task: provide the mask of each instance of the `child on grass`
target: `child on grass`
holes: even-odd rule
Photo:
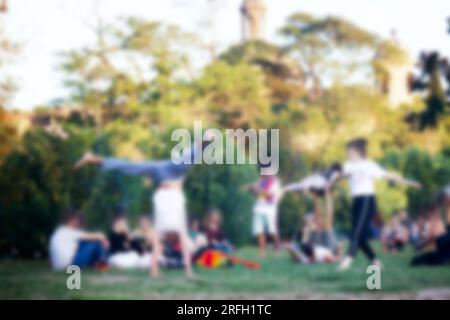
[[[268,234],[272,237],[276,251],[278,250],[280,241],[279,238],[277,221],[278,217],[278,206],[282,196],[282,190],[280,182],[276,175],[269,175],[267,176],[262,176],[258,182],[245,186],[244,189],[257,195],[257,200],[254,206],[253,213],[253,233],[258,239],[259,249],[261,258],[266,257],[266,248],[267,244],[266,234]]]

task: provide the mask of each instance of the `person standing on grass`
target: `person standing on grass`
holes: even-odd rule
[[[278,206],[282,196],[282,190],[280,182],[276,175],[270,175],[266,176],[262,176],[258,182],[244,186],[243,189],[251,192],[258,196],[253,211],[253,233],[258,239],[260,257],[265,259],[267,243],[266,233],[270,235],[274,243],[275,250],[279,249],[280,242],[278,230]]]
[[[353,202],[351,215],[352,225],[351,239],[349,249],[347,255],[342,261],[339,267],[339,271],[345,271],[350,267],[359,249],[362,250],[373,265],[377,265],[381,267],[381,263],[378,259],[375,253],[369,244],[369,229],[370,223],[377,210],[376,206],[375,183],[376,179],[384,179],[391,182],[417,189],[422,188],[419,183],[405,179],[393,173],[387,171],[376,162],[367,158],[367,140],[359,138],[349,142],[347,145],[347,153],[348,159],[343,168],[342,174],[335,176],[330,183],[332,186],[339,178],[345,178],[349,180]]]
[[[170,160],[134,163],[129,161],[112,158],[104,158],[88,152],[78,162],[75,167],[80,168],[87,165],[94,165],[104,171],[114,171],[129,175],[149,177],[159,186],[153,196],[154,220],[155,226],[154,239],[152,239],[153,249],[153,261],[159,261],[163,253],[162,241],[167,236],[176,235],[180,241],[182,249],[183,261],[186,275],[189,279],[193,277],[191,258],[189,247],[189,237],[187,227],[187,217],[185,196],[183,192],[183,181],[189,169],[193,166],[196,153],[202,151],[205,144],[199,142],[199,146],[193,146],[188,153],[185,153],[180,164],[177,164]],[[151,263],[151,277],[157,277],[160,275],[158,263]]]

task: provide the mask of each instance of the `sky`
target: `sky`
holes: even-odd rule
[[[215,0],[220,3],[212,7],[217,10],[208,10],[207,0],[43,0],[10,0],[10,11],[6,16],[0,17],[0,22],[9,37],[19,43],[22,48],[20,54],[11,66],[2,71],[14,77],[19,85],[19,89],[12,104],[13,108],[30,109],[37,105],[49,103],[54,100],[67,97],[68,93],[63,84],[64,76],[59,67],[61,60],[59,53],[72,49],[80,48],[93,42],[93,33],[90,27],[94,24],[98,17],[107,22],[112,22],[121,17],[133,15],[145,18],[179,25],[184,30],[197,33],[204,37],[215,40],[220,49],[240,41],[241,35],[239,8],[243,0]],[[447,19],[450,15],[450,0],[266,0],[268,11],[266,34],[267,40],[276,42],[280,41],[277,32],[289,15],[295,12],[303,11],[322,16],[331,15],[341,16],[359,25],[384,37],[389,37],[394,29],[399,41],[415,58],[423,50],[438,50],[450,56],[450,37],[447,33]],[[205,27],[205,23],[214,17],[214,24]]]

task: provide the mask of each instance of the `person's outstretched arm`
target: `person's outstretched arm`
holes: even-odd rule
[[[385,179],[391,182],[401,185],[411,188],[419,190],[422,188],[422,185],[418,182],[411,180],[405,178],[395,173],[390,172],[386,172],[385,177]]]
[[[305,191],[305,186],[303,182],[299,182],[295,183],[292,183],[287,185],[283,187],[283,192],[290,192],[301,191]]]

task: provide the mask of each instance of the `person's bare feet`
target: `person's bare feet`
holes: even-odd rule
[[[353,260],[351,257],[348,256],[344,258],[338,267],[338,271],[342,272],[345,271],[346,271],[351,267]]]
[[[75,170],[79,169],[87,165],[96,164],[100,164],[102,161],[102,159],[91,152],[86,152],[80,160],[78,161],[77,162],[74,167]]]
[[[380,268],[381,271],[382,269],[383,271],[384,267],[382,263],[379,259],[376,259],[372,261],[372,265],[374,265]]]
[[[196,274],[195,274],[191,271],[192,272],[187,272],[186,274],[186,278],[189,280],[197,280],[198,278]]]

